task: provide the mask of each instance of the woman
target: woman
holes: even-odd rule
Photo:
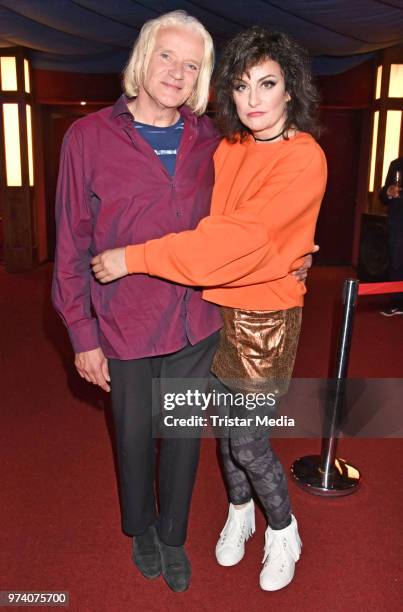
[[[219,66],[216,86],[217,100],[217,118],[224,137],[215,154],[216,179],[210,216],[202,220],[194,230],[170,235],[142,244],[104,252],[93,259],[93,271],[100,282],[109,282],[128,273],[146,273],[180,283],[205,287],[203,298],[221,305],[224,323],[220,344],[213,363],[213,372],[221,380],[243,380],[243,390],[253,389],[257,379],[290,379],[296,354],[305,286],[291,274],[305,253],[312,251],[315,226],[326,183],[326,162],[323,152],[313,137],[316,133],[315,119],[316,93],[311,80],[306,52],[284,34],[253,27],[237,35],[226,47]],[[245,541],[255,530],[253,492],[257,495],[265,511],[269,525],[265,535],[264,567],[260,575],[260,587],[265,590],[278,590],[291,582],[301,548],[296,519],[291,512],[285,473],[267,438],[259,432],[237,432],[232,428],[230,438],[223,438],[220,444],[230,501],[228,518],[216,547],[216,559],[223,566],[235,565],[243,558]]]

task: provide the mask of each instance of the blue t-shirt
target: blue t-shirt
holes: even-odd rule
[[[184,121],[181,116],[176,124],[166,127],[161,127],[153,126],[135,121],[134,122],[135,127],[144,138],[151,146],[158,157],[164,165],[170,175],[173,176],[175,169],[176,159],[184,127]]]

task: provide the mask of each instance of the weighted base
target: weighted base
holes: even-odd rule
[[[357,490],[360,482],[360,473],[355,467],[347,463],[344,459],[338,458],[335,459],[334,469],[326,475],[322,469],[322,459],[320,455],[311,455],[296,459],[291,468],[291,473],[297,485],[309,493],[321,496],[332,496],[332,497],[349,495]]]

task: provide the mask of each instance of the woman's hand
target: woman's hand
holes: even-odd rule
[[[125,247],[118,248],[107,250],[95,256],[91,261],[92,269],[95,276],[101,283],[107,283],[127,275],[128,273],[125,258]]]

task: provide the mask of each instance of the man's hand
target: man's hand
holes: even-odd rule
[[[95,276],[101,283],[107,283],[127,275],[128,273],[125,258],[125,247],[112,249],[103,252],[94,257],[91,261],[92,268]]]
[[[307,254],[304,258],[304,262],[300,268],[291,273],[296,277],[299,282],[305,282],[308,275],[309,269],[311,268],[313,261],[312,255],[317,252],[318,252],[320,247],[318,245],[314,245],[312,253]]]
[[[400,198],[401,188],[395,185],[390,185],[387,190],[386,193],[389,198]]]
[[[108,368],[108,362],[101,349],[99,348],[88,351],[75,354],[75,366],[80,376],[86,380],[101,387],[105,391],[109,392],[110,388],[109,384],[110,380]]]

